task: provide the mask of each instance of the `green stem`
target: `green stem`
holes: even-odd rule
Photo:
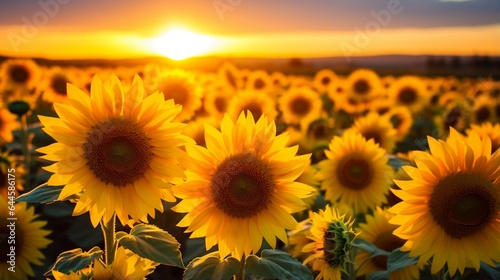
[[[100,224],[103,231],[105,246],[105,257],[106,265],[110,265],[113,263],[115,255],[116,248],[115,231],[115,226],[116,214],[113,214],[112,218],[105,224],[102,220],[101,220]]]
[[[434,275],[433,274],[433,279],[440,280],[446,280],[448,277],[448,272],[446,264],[439,272]]]
[[[234,280],[244,280],[245,272],[245,265],[246,257],[247,256],[243,255],[240,262],[240,266],[239,270],[236,275],[235,274]]]
[[[19,117],[21,128],[21,136],[22,150],[24,158],[23,163],[26,174],[25,178],[27,186],[29,191],[30,187],[30,163],[31,157],[29,149],[29,136],[27,124],[27,114],[25,114]]]

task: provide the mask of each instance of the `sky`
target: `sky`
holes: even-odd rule
[[[349,0],[273,0],[196,0],[184,1],[152,0],[146,1],[114,0],[0,0],[0,55],[29,56],[40,56],[50,58],[124,58],[158,54],[158,48],[151,47],[151,40],[161,36],[171,28],[181,28],[209,36],[214,39],[209,49],[203,50],[206,55],[267,57],[298,57],[376,55],[383,54],[500,55],[500,1],[496,0]],[[163,44],[176,44],[182,47],[182,42],[167,41]]]

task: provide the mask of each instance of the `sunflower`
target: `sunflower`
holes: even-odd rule
[[[33,60],[27,59],[6,59],[2,64],[0,68],[0,76],[2,76],[2,84],[0,87],[0,89],[7,90],[30,90],[34,88],[37,84],[39,80],[40,76],[40,70],[37,64]]]
[[[460,100],[464,98],[465,97],[461,94],[457,92],[453,91],[447,91],[449,92],[445,92],[439,96],[438,103],[439,106],[443,107],[447,107],[452,105],[458,100]]]
[[[304,153],[313,152],[318,149],[323,150],[328,144],[332,138],[335,132],[334,129],[335,121],[331,118],[319,118],[319,119],[306,123],[307,125],[302,126],[301,133],[302,135],[299,140],[300,149],[299,150],[300,153]]]
[[[313,81],[313,86],[318,92],[322,93],[326,93],[331,84],[337,79],[336,75],[332,70],[328,69],[320,69],[315,75]]]
[[[54,270],[51,271],[52,275],[53,276],[55,280],[82,280],[93,279],[92,276],[92,271],[90,267],[83,269],[76,272],[71,271],[69,274],[65,274],[61,272]]]
[[[298,124],[302,123],[307,126],[310,122],[319,118],[322,113],[322,102],[318,93],[307,87],[301,88],[291,88],[280,97],[278,104],[283,116],[284,121],[288,124]],[[303,123],[307,121],[307,124]]]
[[[0,193],[5,199],[13,194],[15,198],[19,195],[19,191],[24,191],[24,180],[23,178],[26,172],[22,164],[17,163],[14,155],[10,155],[8,151],[0,152]],[[15,180],[9,180],[9,173],[10,177],[15,176]],[[15,182],[15,186],[10,185],[11,182]]]
[[[310,243],[311,240],[307,237],[310,231],[311,223],[311,219],[307,219],[301,222],[300,222],[298,227],[294,230],[288,232],[289,243],[286,249],[293,257],[298,258],[304,259],[304,252],[302,252],[304,246]]]
[[[168,182],[182,176],[184,170],[178,165],[184,154],[179,147],[193,141],[187,137],[180,134],[185,124],[171,122],[181,110],[180,106],[176,106],[173,100],[165,101],[162,93],[154,93],[146,97],[141,79],[137,76],[128,92],[123,92],[121,84],[116,75],[103,84],[97,76],[93,79],[90,97],[70,84],[68,90],[68,104],[53,104],[59,118],[39,116],[41,123],[45,126],[44,131],[58,142],[37,150],[46,155],[41,158],[57,162],[50,166],[44,168],[48,171],[54,173],[48,181],[49,185],[65,185],[58,198],[63,199],[74,194],[82,193],[73,214],[78,215],[88,211],[94,228],[102,218],[105,223],[116,213],[122,224],[127,224],[130,216],[136,221],[140,220],[147,222],[147,215],[154,217],[155,209],[163,211],[162,200],[175,201]]]
[[[385,76],[381,78],[381,81],[383,88],[386,90],[383,92],[387,93],[387,90],[395,83],[396,79],[394,76],[390,75],[389,76]],[[385,95],[384,95],[384,96],[388,97]]]
[[[308,165],[309,155],[295,156],[298,147],[285,148],[288,138],[287,133],[276,136],[276,127],[273,121],[269,122],[264,115],[255,123],[253,116],[249,111],[246,117],[243,112],[235,123],[226,114],[221,125],[221,132],[209,126],[205,127],[206,148],[195,146],[187,146],[186,150],[191,158],[190,165],[187,169],[187,182],[173,188],[175,196],[183,200],[172,209],[177,212],[187,213],[177,226],[187,227],[186,232],[191,232],[191,238],[206,237],[206,250],[218,243],[220,256],[224,257],[230,254],[238,259],[260,249],[263,237],[273,249],[276,245],[276,237],[287,243],[286,229],[296,229],[297,223],[290,213],[306,209],[302,199],[310,196],[314,189],[302,183],[294,182]]]
[[[193,139],[197,145],[201,146],[206,147],[205,136],[205,125],[208,124],[215,127],[218,127],[218,122],[216,119],[208,117],[200,117],[189,122],[183,131],[183,134]]]
[[[395,139],[398,141],[402,141],[406,137],[410,130],[413,124],[413,117],[411,112],[408,107],[402,106],[398,106],[392,108],[386,113],[382,116],[387,119],[388,119],[393,126],[397,131]]]
[[[310,186],[314,188],[312,195],[304,199],[303,199],[307,207],[308,208],[309,208],[314,205],[314,203],[316,199],[319,194],[319,185],[320,185],[317,179],[316,178],[317,169],[315,165],[311,165],[309,164],[308,166],[303,172],[295,181],[300,182]]]
[[[218,76],[221,81],[227,86],[233,90],[241,89],[243,85],[244,81],[243,80],[243,76],[239,69],[234,66],[233,64],[226,62],[218,69]]]
[[[372,139],[366,140],[360,133],[344,132],[342,137],[334,136],[329,145],[329,149],[325,151],[327,158],[319,163],[319,170],[317,174],[317,179],[321,181],[321,189],[326,191],[325,198],[333,203],[338,202],[353,208],[354,213],[358,213],[365,212],[369,209],[386,202],[386,198],[393,176],[393,171],[385,157],[385,150],[379,147]]]
[[[350,131],[359,133],[367,139],[373,139],[376,144],[387,151],[387,153],[391,153],[395,147],[397,131],[393,126],[390,120],[379,115],[375,113],[370,113],[363,117],[357,118],[351,128],[345,131]]]
[[[271,73],[270,78],[274,87],[274,91],[276,91],[278,92],[289,84],[289,82],[287,76],[281,72],[277,71]]]
[[[19,127],[19,122],[17,121],[17,117],[8,110],[3,108],[3,107],[0,101],[0,145],[14,141],[13,140],[13,136],[12,131],[18,129]]]
[[[430,152],[413,151],[417,167],[403,167],[412,180],[395,182],[402,190],[393,192],[404,201],[390,208],[390,212],[397,214],[389,222],[399,226],[393,233],[406,241],[401,251],[410,251],[410,257],[418,256],[420,266],[432,258],[431,273],[436,274],[446,263],[451,277],[458,271],[462,274],[466,267],[474,267],[478,272],[481,261],[491,266],[500,261],[500,190],[500,152],[491,153],[491,140],[487,137],[481,138],[473,130],[466,140],[454,129],[450,127],[450,135],[446,141],[438,140],[428,136]]]
[[[51,232],[42,228],[48,223],[46,221],[35,220],[40,216],[34,213],[34,207],[29,207],[25,202],[19,202],[15,203],[15,221],[8,220],[13,217],[9,212],[7,200],[2,196],[0,196],[0,266],[0,279],[24,280],[35,276],[31,266],[39,266],[43,264],[44,255],[42,254],[41,250],[47,247],[51,242],[47,237]],[[13,246],[15,248],[14,252],[15,256],[15,274],[7,269],[12,266],[8,263],[11,259],[10,255]],[[8,236],[12,236],[11,230],[15,230],[15,239],[6,239]],[[15,229],[8,226],[15,222]]]
[[[92,263],[94,264],[76,272],[70,272],[70,274],[65,274],[55,270],[50,271],[56,280],[70,280],[91,279],[102,280],[107,279],[131,280],[146,279],[146,276],[153,272],[158,264],[150,260],[140,257],[124,247],[121,246],[116,249],[115,258],[112,264],[107,266],[102,262],[97,260]]]
[[[381,92],[383,88],[379,77],[374,71],[367,69],[359,69],[352,72],[347,78],[347,100],[350,100],[354,102],[364,102],[372,100],[378,96]]]
[[[263,115],[270,119],[274,119],[277,115],[274,99],[265,93],[262,92],[242,91],[232,98],[228,106],[228,113],[235,121],[241,113],[247,111],[251,112],[254,117],[258,119]]]
[[[394,215],[383,209],[377,206],[372,215],[366,215],[366,223],[360,223],[357,229],[360,233],[357,237],[373,244],[378,248],[390,253],[395,249],[400,248],[406,241],[394,235],[393,232],[398,226],[389,223],[389,221]],[[370,254],[366,251],[360,251],[355,258],[355,262],[358,267],[356,276],[360,276],[369,275],[375,271],[387,271],[387,262],[388,258],[385,256],[377,256],[370,259]],[[389,280],[408,279],[419,279],[419,270],[417,265],[413,265],[400,270],[398,270],[389,274]]]
[[[176,116],[175,121],[185,121],[191,119],[194,115],[196,110],[198,110],[201,106],[202,92],[201,88],[195,80],[195,76],[190,73],[177,69],[175,70],[167,71],[162,73],[155,82],[152,82],[148,89],[152,93],[157,91],[163,93],[165,100],[173,99],[174,103],[182,105],[182,111]]]
[[[481,124],[486,122],[490,122],[495,120],[495,114],[494,110],[495,100],[488,96],[479,96],[481,97],[475,98],[472,110],[472,117],[471,122],[475,124]]]
[[[93,279],[109,279],[132,280],[146,279],[146,276],[153,272],[158,264],[144,258],[142,258],[135,254],[131,251],[121,246],[117,248],[115,258],[112,264],[105,267],[100,261],[94,261],[93,270]]]
[[[426,86],[419,77],[411,76],[404,76],[395,81],[389,89],[389,97],[393,102],[394,104],[407,107],[413,112],[419,112],[423,107],[426,102],[427,93],[426,90]]]
[[[258,70],[256,71],[252,71],[248,77],[246,84],[246,90],[249,91],[262,92],[267,94],[274,86],[270,77],[268,73],[262,70]]]
[[[449,128],[451,127],[457,130],[462,132],[469,126],[472,114],[472,109],[470,105],[465,101],[463,99],[459,99],[448,105],[442,115],[439,115],[434,118],[435,123],[437,127],[440,138],[445,138],[449,133]]]
[[[43,93],[42,98],[46,101],[50,103],[56,103],[54,102],[62,103],[66,102],[67,98],[67,84],[71,82],[74,86],[79,80],[75,74],[74,76],[72,69],[65,69],[58,67],[54,67],[46,70],[42,79],[42,89]]]
[[[492,153],[496,152],[500,147],[500,124],[496,123],[497,124],[493,124],[489,122],[487,122],[480,125],[472,124],[470,129],[467,129],[466,132],[467,136],[471,136],[474,132],[478,134],[481,138],[489,137],[491,141],[492,145]]]
[[[374,112],[382,116],[383,115],[390,111],[394,106],[394,104],[391,100],[384,98],[378,98],[372,102],[370,107],[369,110],[370,112]]]
[[[354,232],[352,227],[354,220],[345,220],[345,215],[340,215],[337,209],[331,208],[327,205],[324,211],[320,209],[319,213],[312,213],[310,218],[311,222],[311,228],[308,237],[312,242],[304,246],[302,251],[311,255],[302,263],[307,264],[311,263],[313,271],[320,271],[315,280],[325,279],[323,280],[341,280],[341,272],[347,273],[346,268],[347,263],[352,261],[349,258],[349,253],[351,249],[352,242],[356,237],[357,233]]]
[[[209,87],[209,89],[204,96],[203,102],[203,106],[208,115],[217,119],[221,120],[226,112],[227,112],[229,103],[234,93],[234,91],[228,87],[222,84],[218,83],[213,85]]]
[[[338,104],[344,102],[344,101],[346,94],[346,85],[347,87],[345,80],[339,77],[337,77],[337,79],[331,82],[328,87],[327,90],[327,94],[329,98],[329,99],[333,101],[335,105],[335,107],[338,107]]]

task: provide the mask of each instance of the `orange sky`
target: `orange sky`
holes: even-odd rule
[[[161,36],[172,27],[179,27],[209,36],[213,39],[209,48],[199,55],[259,57],[310,57],[333,56],[359,56],[389,54],[436,55],[500,55],[500,20],[497,16],[500,4],[495,1],[485,0],[454,2],[439,0],[424,0],[418,1],[402,0],[385,25],[374,21],[373,14],[388,11],[387,1],[360,1],[354,2],[339,0],[321,1],[277,0],[269,3],[263,0],[245,1],[230,1],[235,5],[216,8],[213,2],[224,3],[228,1],[175,1],[153,0],[146,2],[133,1],[103,0],[72,1],[68,0],[48,0],[43,3],[64,3],[44,10],[36,1],[18,0],[5,3],[0,11],[0,55],[50,58],[59,59],[88,58],[120,58],[154,56],[159,55],[158,48],[151,45],[151,40]],[[188,49],[189,43],[164,41],[165,45]]]
[[[421,29],[401,29],[385,30],[371,36],[361,32],[329,32],[325,31],[317,32],[300,32],[274,33],[213,36],[214,42],[211,48],[204,55],[266,57],[309,57],[332,56],[356,56],[386,54],[417,54],[466,55],[500,55],[500,36],[493,36],[500,33],[500,25],[488,26],[476,27]],[[28,39],[9,33],[22,27],[5,27],[0,27],[0,33],[12,35],[0,37],[0,54],[12,56],[30,56],[65,59],[78,58],[121,58],[159,55],[149,42],[154,37],[141,37],[136,35],[118,32],[71,32],[65,31],[41,32],[32,38]],[[160,31],[157,36],[162,36]]]

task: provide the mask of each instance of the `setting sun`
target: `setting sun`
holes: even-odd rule
[[[151,47],[158,53],[174,60],[180,60],[205,53],[213,47],[215,39],[209,36],[199,34],[183,29],[172,29],[163,35],[150,41]]]

